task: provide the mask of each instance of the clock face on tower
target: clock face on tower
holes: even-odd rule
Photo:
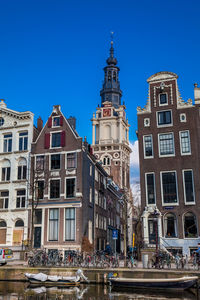
[[[103,117],[107,117],[111,116],[111,109],[103,109]]]

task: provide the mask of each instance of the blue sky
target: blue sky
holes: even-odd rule
[[[199,16],[200,6],[200,1],[171,0],[165,1],[105,0],[17,0],[0,1],[1,22],[0,29],[0,98],[4,98],[9,108],[20,111],[29,110],[33,112],[36,118],[40,115],[45,121],[50,113],[54,104],[60,104],[63,112],[67,117],[71,115],[77,117],[77,130],[80,136],[87,136],[89,142],[91,142],[92,129],[90,120],[100,100],[99,94],[102,84],[105,61],[109,54],[110,31],[115,31],[114,44],[115,52],[120,70],[120,79],[123,98],[127,107],[127,114],[131,125],[130,134],[131,142],[136,140],[135,130],[137,129],[137,123],[136,106],[145,106],[148,92],[146,78],[159,71],[171,71],[179,74],[179,86],[183,99],[193,98],[193,82],[200,82],[200,20]]]

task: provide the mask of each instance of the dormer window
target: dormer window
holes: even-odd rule
[[[52,119],[53,123],[53,127],[57,127],[60,126],[60,117],[53,117]]]
[[[167,94],[165,93],[163,93],[159,95],[160,99],[159,100],[159,104],[162,105],[167,105],[168,103]]]

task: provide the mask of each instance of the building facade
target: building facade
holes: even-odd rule
[[[140,167],[141,201],[143,213],[142,217],[143,223],[143,236],[145,244],[149,247],[154,246],[158,243],[174,253],[178,252],[189,255],[196,248],[199,241],[200,223],[200,188],[199,184],[200,176],[200,142],[200,119],[199,115],[200,99],[200,90],[195,84],[195,92],[194,105],[191,99],[185,101],[181,98],[177,82],[178,76],[171,72],[160,72],[151,76],[147,81],[149,85],[149,97],[146,105],[144,109],[138,107],[137,111],[138,123],[138,132]]]
[[[28,212],[27,208],[28,204],[27,200],[28,198],[30,167],[30,153],[33,137],[36,133],[33,124],[33,115],[30,111],[22,112],[15,111],[7,108],[5,102],[1,99],[0,108],[0,246],[9,247],[16,251],[23,249],[23,243],[28,237]]]
[[[33,248],[44,248],[48,250],[62,250],[64,255],[67,250],[86,251],[86,239],[91,249],[103,250],[107,241],[108,216],[107,207],[107,174],[100,164],[98,164],[91,150],[90,145],[77,134],[75,127],[75,118],[66,119],[61,111],[60,106],[56,105],[44,127],[40,126],[41,130],[37,139],[32,145],[32,149],[31,154],[32,158],[31,169],[32,167],[30,187],[32,187],[29,207],[30,233],[33,232]]]

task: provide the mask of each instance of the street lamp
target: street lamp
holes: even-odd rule
[[[154,217],[153,219],[156,223],[155,231],[156,243],[156,257],[155,268],[157,268],[159,264],[159,260],[158,245],[158,238],[159,240],[158,231],[158,216],[160,215],[156,208],[155,209],[153,213],[153,217]]]

